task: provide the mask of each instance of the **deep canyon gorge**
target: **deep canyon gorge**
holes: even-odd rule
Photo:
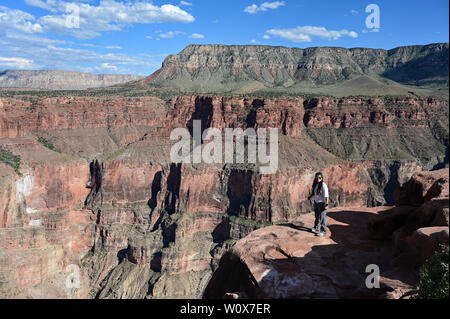
[[[125,96],[121,93],[95,94],[91,96],[81,94],[42,96],[24,92],[0,97],[0,257],[0,298],[220,298],[227,295],[276,298],[331,297],[398,297],[415,281],[404,277],[403,265],[419,253],[406,250],[420,229],[431,227],[448,239],[448,98],[418,94],[391,94],[383,96],[292,96],[258,97],[221,94],[178,94],[174,96]],[[200,120],[203,128],[277,128],[279,133],[278,171],[274,174],[259,174],[257,164],[175,164],[170,161],[171,131],[176,128],[192,128],[193,120]],[[311,204],[307,198],[316,171],[322,171],[330,190],[330,228],[335,236],[320,242],[300,230],[311,226]],[[385,269],[384,284],[392,288],[369,293],[361,287],[365,264],[378,259]],[[202,72],[189,65],[179,72],[174,67],[176,58],[170,56],[159,72],[136,84],[141,89],[164,73],[167,81],[181,81],[179,77],[184,72],[197,75]],[[333,77],[314,71],[331,69],[313,52],[310,65],[304,60],[301,77],[341,81],[342,67],[332,71]],[[81,277],[79,289],[66,289],[68,265],[78,265]],[[189,49],[186,54],[202,65],[202,55]],[[416,59],[425,66],[436,60],[425,55]],[[296,278],[292,287],[279,285],[283,278]],[[448,54],[448,44],[439,46],[439,56]],[[273,75],[279,74],[272,65],[262,65]],[[396,60],[401,72],[411,65]],[[311,287],[311,278],[320,278],[318,287]],[[408,57],[414,49],[397,49]],[[397,225],[389,219],[387,211],[397,218]],[[314,270],[316,258],[325,262]],[[361,61],[365,53],[352,52]],[[370,67],[387,68],[381,62]],[[269,263],[262,254],[270,251]],[[224,283],[231,273],[237,277]],[[243,68],[235,58],[236,69]],[[393,267],[391,260],[400,255]],[[280,287],[273,294],[270,287]],[[396,247],[392,253],[391,239]]]

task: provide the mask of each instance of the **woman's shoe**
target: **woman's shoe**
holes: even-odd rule
[[[314,233],[317,233],[319,230],[317,228],[313,227],[312,229],[311,227],[311,231]]]
[[[322,237],[326,235],[326,233],[322,231],[322,232],[316,234],[316,236]]]

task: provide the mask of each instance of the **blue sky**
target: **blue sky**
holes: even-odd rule
[[[71,70],[95,73],[148,75],[160,68],[162,62],[167,54],[176,54],[189,44],[229,44],[249,45],[256,44],[304,48],[318,46],[361,47],[391,49],[398,46],[449,41],[449,2],[445,0],[411,1],[360,0],[320,1],[306,0],[266,1],[248,0],[189,0],[183,1],[157,0],[153,1],[87,0],[30,0],[8,1],[0,0],[0,69],[44,69]],[[367,25],[365,19],[375,11],[365,12],[368,4],[376,4],[379,9],[379,29]]]

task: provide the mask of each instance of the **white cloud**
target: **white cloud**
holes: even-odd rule
[[[33,66],[33,61],[25,58],[13,57],[0,57],[0,67],[7,68],[21,69],[30,68]]]
[[[250,6],[249,6],[244,9],[244,12],[251,13],[249,14],[254,14],[258,12],[259,7],[255,4],[254,4]]]
[[[185,34],[187,33],[180,31],[169,31],[165,33],[160,33],[158,32],[160,37],[166,39],[174,38],[176,35]]]
[[[150,39],[160,40],[161,38],[165,39],[169,39],[173,38],[178,35],[187,35],[187,33],[182,31],[172,31],[164,32],[161,30],[157,30],[154,32],[158,34],[158,37],[156,38],[151,37],[153,36],[145,36],[145,38]],[[198,39],[204,39],[205,37],[203,34],[195,33],[189,35],[189,38]]]
[[[270,36],[265,34],[263,37],[265,39],[271,39],[271,37]]]
[[[363,33],[376,32],[374,33],[380,32],[380,29],[376,28],[374,28],[369,30],[363,29],[362,32]]]
[[[30,34],[35,33],[42,33],[44,28],[38,23],[34,23],[35,17],[30,14],[20,10],[14,10],[4,7],[0,6],[0,33],[5,30],[9,30],[13,29],[19,31]]]
[[[102,48],[106,49],[115,50],[122,50],[122,47],[118,46],[105,46],[97,45],[89,43],[83,43],[79,44],[75,44],[84,47]]]
[[[255,4],[252,4],[252,5],[245,8],[244,11],[250,14],[255,14],[260,11],[266,11],[269,9],[276,9],[282,6],[285,6],[285,1],[277,1],[273,2],[265,2],[263,3],[259,6]]]
[[[84,71],[89,70],[96,71],[103,65],[104,71],[109,73],[132,74],[140,73],[151,74],[161,66],[163,58],[157,55],[151,56],[135,55],[116,52],[122,48],[114,44],[108,45],[103,45],[84,43],[76,43],[72,41],[52,39],[41,35],[42,30],[34,25],[38,25],[34,16],[19,10],[12,10],[0,5],[0,58],[0,68],[7,69],[44,69]],[[95,52],[94,48],[106,49],[108,53]],[[94,30],[82,29],[77,31],[88,33]]]
[[[160,38],[166,39],[170,39],[173,38],[178,35],[187,35],[187,33],[182,31],[172,31],[164,32],[161,30],[157,30],[154,32],[158,34],[158,36],[156,39],[149,35],[144,38],[151,39],[160,40]],[[196,33],[194,33],[190,35],[189,34],[189,38],[198,39],[203,39],[206,37],[202,34]]]
[[[164,56],[154,55],[129,55],[122,53],[99,53],[86,49],[73,48],[67,46],[80,45],[72,42],[58,40],[54,40],[39,36],[26,35],[8,32],[4,36],[0,36],[0,57],[8,57],[13,56],[16,58],[3,58],[0,62],[0,68],[25,69],[42,69],[65,70],[86,71],[90,70],[99,72],[99,68],[104,62],[109,69],[104,68],[102,72],[121,74],[132,74],[141,73],[150,74],[160,67]],[[116,72],[112,67],[117,67]]]
[[[184,1],[180,1],[180,5],[188,6],[192,6],[192,3]]]
[[[134,73],[131,69],[132,67],[136,67],[142,70],[147,69],[152,69],[160,67],[160,62],[156,61],[154,57],[142,56],[130,56],[120,53],[111,53],[101,54],[88,50],[68,48],[52,46],[47,46],[46,48],[42,48],[40,52],[46,52],[54,62],[45,59],[46,64],[56,65],[58,69],[73,69],[75,64],[77,68],[88,67],[94,65],[98,65],[94,69],[100,71],[100,68],[111,73]],[[154,70],[148,70],[149,74]]]
[[[284,6],[285,4],[285,2],[283,1],[276,1],[274,2],[265,2],[260,6],[262,11],[269,9],[276,9],[281,6]]]
[[[36,45],[39,46],[54,44],[73,44],[73,42],[69,41],[58,40],[50,39],[45,37],[34,35],[29,35],[21,33],[16,32],[13,30],[6,30],[2,37],[2,40],[9,44],[14,44],[19,46],[23,46],[27,47]]]
[[[174,22],[181,23],[190,23],[196,21],[193,16],[179,7],[171,4],[165,4],[158,6],[146,1],[130,2],[120,2],[113,0],[101,0],[98,5],[92,5],[84,3],[65,2],[61,0],[48,0],[45,2],[41,0],[27,0],[28,4],[47,9],[53,13],[42,17],[37,21],[44,31],[50,31],[62,34],[68,33],[78,38],[86,39],[100,36],[103,31],[118,31],[135,24],[145,24]],[[76,24],[72,23],[76,20]]]
[[[206,37],[202,34],[196,33],[194,33],[190,35],[189,38],[199,39],[203,39]]]
[[[114,65],[112,65],[109,63],[102,63],[100,67],[96,68],[99,70],[116,71],[118,71],[118,67]]]
[[[118,46],[106,46],[103,48],[114,50],[122,50],[122,47]]]
[[[26,3],[31,6],[38,7],[49,11],[56,12],[55,5],[56,7],[57,1],[55,0],[48,0],[44,2],[45,1],[39,0],[25,0],[25,4]]]
[[[324,27],[310,26],[300,26],[290,29],[272,29],[267,31],[268,34],[290,40],[294,42],[311,42],[313,37],[325,38],[329,40],[336,40],[345,35],[353,38],[357,38],[358,34],[354,31],[342,30],[338,31],[334,30],[328,30]]]

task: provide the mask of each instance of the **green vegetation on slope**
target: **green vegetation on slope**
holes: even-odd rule
[[[41,137],[38,138],[38,142],[40,143],[47,148],[53,151],[58,152],[58,151],[51,141],[50,141],[45,138],[41,136]]]
[[[20,176],[21,176],[21,174],[19,170],[20,166],[21,160],[20,156],[16,155],[15,155],[10,151],[1,147],[0,148],[0,161],[4,163],[13,167],[16,173]]]
[[[414,298],[421,299],[449,299],[449,246],[443,246],[435,253],[433,257],[422,266],[420,272],[420,279],[417,294]]]

